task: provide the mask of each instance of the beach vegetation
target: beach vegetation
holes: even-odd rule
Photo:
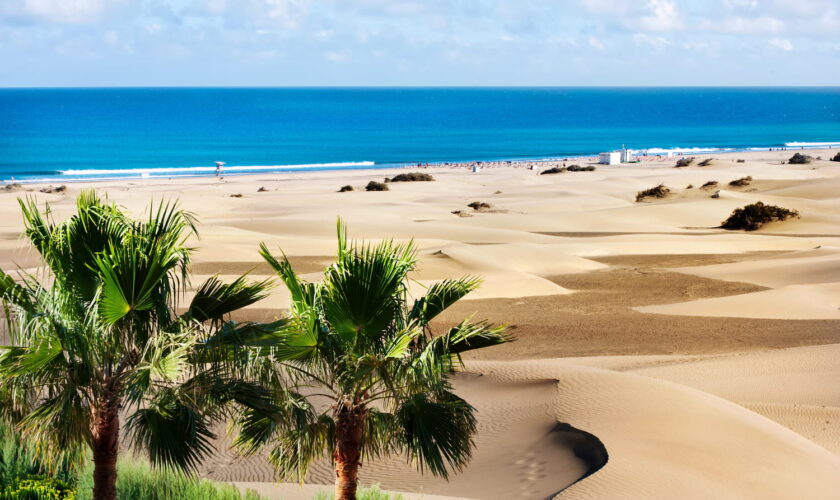
[[[426,181],[426,182],[435,180],[433,176],[429,174],[420,172],[410,172],[408,173],[402,173],[390,178],[390,182],[405,182]]]
[[[838,152],[835,156],[831,158],[831,161],[838,162],[840,162],[840,152]]]
[[[470,202],[467,206],[477,211],[484,210],[492,208],[492,205],[488,203],[479,201]]]
[[[320,282],[303,282],[286,258],[275,258],[263,243],[260,252],[291,292],[290,313],[280,320],[282,326],[274,331],[236,338],[238,345],[257,349],[278,373],[262,370],[283,386],[271,408],[246,410],[239,419],[240,434],[235,445],[248,454],[269,445],[269,456],[281,479],[303,480],[311,463],[322,458],[332,459],[336,475],[335,497],[340,500],[357,499],[358,471],[363,462],[390,455],[403,455],[420,470],[445,478],[453,471],[460,471],[471,457],[476,429],[475,408],[452,392],[450,375],[461,366],[460,356],[467,351],[498,345],[509,340],[505,327],[468,319],[440,332],[430,325],[434,318],[479,286],[480,280],[471,277],[441,281],[428,287],[424,295],[411,301],[408,294],[409,276],[417,267],[417,250],[413,242],[399,244],[389,240],[376,244],[349,241],[344,224],[338,221],[338,260],[326,269]]]
[[[706,158],[698,163],[697,166],[701,167],[705,167],[711,165],[713,161],[713,158]]]
[[[796,152],[788,161],[789,164],[810,164],[813,159],[811,156]]]
[[[692,184],[688,184],[690,185],[687,185],[685,189],[693,189],[694,187],[694,185]]]
[[[714,180],[710,180],[705,183],[701,186],[701,189],[710,189],[715,187],[718,186],[719,182]]]
[[[362,488],[357,491],[357,500],[404,500],[404,496],[398,493],[392,494],[382,491],[378,485],[373,485],[368,488]],[[336,496],[324,493],[320,493],[315,496],[313,500],[333,500]]]
[[[348,192],[354,191],[354,190],[353,186],[349,185],[343,185],[338,191],[339,193]]]
[[[558,166],[557,166],[546,169],[540,172],[540,175],[554,174],[566,172],[566,168]]]
[[[745,160],[743,159],[738,159],[737,158],[736,163],[745,163]]]
[[[670,189],[663,184],[660,184],[651,188],[638,192],[636,196],[636,202],[641,202],[648,198],[663,198],[667,197],[670,193]]]
[[[576,165],[572,164],[566,169],[571,172],[575,172],[594,171],[596,170],[596,167],[591,165],[584,166]]]
[[[729,186],[736,187],[742,187],[750,185],[751,181],[753,180],[751,176],[748,176],[733,180],[729,182]]]
[[[85,191],[77,198],[76,213],[61,223],[53,220],[49,205],[41,213],[33,199],[20,200],[26,236],[45,264],[45,270],[34,275],[18,269],[18,279],[0,270],[0,293],[6,313],[11,344],[0,349],[0,417],[12,422],[24,440],[38,444],[39,459],[52,466],[58,457],[71,456],[78,469],[92,456],[92,499],[101,500],[116,499],[117,465],[121,440],[121,416],[136,450],[145,452],[154,464],[190,470],[212,450],[212,424],[222,419],[233,404],[265,405],[265,392],[232,376],[221,363],[209,363],[212,350],[202,339],[216,333],[233,334],[250,326],[229,321],[230,313],[264,298],[269,282],[250,282],[243,276],[226,285],[214,276],[199,286],[183,312],[176,312],[187,286],[192,250],[185,241],[196,233],[194,216],[170,202],[151,207],[145,218],[135,220],[93,191]]]
[[[690,166],[695,160],[695,158],[693,157],[685,157],[678,159],[675,165],[675,168],[679,168],[686,167]]]
[[[389,187],[385,183],[381,183],[376,181],[370,181],[365,188],[366,191],[389,191]]]
[[[792,210],[777,206],[771,205],[767,205],[759,201],[741,208],[735,209],[729,217],[722,223],[721,227],[730,230],[741,230],[752,231],[758,229],[767,223],[777,221],[783,221],[793,218],[799,218],[799,214],[797,210]]]

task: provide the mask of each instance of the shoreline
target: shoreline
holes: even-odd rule
[[[395,162],[377,163],[372,161],[330,162],[293,165],[234,165],[226,166],[222,178],[272,174],[290,174],[308,172],[365,171],[416,168],[470,168],[476,165],[482,167],[511,166],[516,167],[528,164],[538,164],[549,167],[572,161],[584,161],[590,164],[597,164],[599,153],[558,156],[523,158],[507,158],[484,160],[477,160],[422,162]],[[95,174],[75,174],[85,170],[73,169],[59,172],[58,176],[17,179],[13,176],[9,179],[0,179],[0,185],[8,186],[14,184],[29,185],[63,183],[107,182],[120,180],[133,181],[209,178],[216,178],[214,168],[210,166],[195,166],[191,167],[156,167],[147,169],[135,168],[124,169],[132,174],[116,174],[120,169],[96,169],[87,172],[114,172],[114,176],[90,177],[77,177]],[[631,165],[640,163],[643,159],[653,162],[667,161],[673,158],[739,154],[807,151],[816,153],[821,152],[840,151],[840,142],[790,142],[780,146],[731,148],[689,147],[628,149],[639,161],[624,163],[619,165]],[[176,173],[172,175],[149,175],[155,172],[193,172],[197,173]],[[64,179],[62,175],[74,175]]]
[[[322,164],[309,164],[297,166],[279,165],[275,171],[269,166],[234,166],[226,168],[237,169],[232,173],[226,171],[220,178],[212,173],[197,174],[141,176],[124,176],[64,179],[60,177],[54,177],[27,179],[0,179],[0,189],[15,186],[30,186],[64,184],[96,184],[122,181],[133,182],[147,182],[204,179],[212,180],[247,179],[262,175],[288,175],[327,172],[338,172],[357,173],[391,171],[416,168],[423,169],[467,169],[477,166],[481,168],[491,168],[508,167],[512,168],[533,167],[550,168],[572,162],[580,162],[589,165],[598,165],[598,154],[543,158],[528,158],[442,162],[383,163],[363,162],[349,162]],[[635,156],[636,161],[614,165],[602,165],[613,167],[627,167],[665,163],[682,157],[713,158],[717,156],[770,154],[776,156],[805,151],[816,158],[822,154],[824,160],[830,160],[835,153],[840,153],[840,142],[836,143],[802,143],[802,146],[787,147],[728,149],[679,148],[672,151],[672,156],[660,152],[650,153],[653,149],[645,150],[632,150],[635,154],[647,150],[648,154]],[[254,171],[245,171],[249,168],[258,169]],[[184,167],[189,169],[206,167]],[[133,172],[140,169],[126,169]],[[815,144],[811,147],[804,144]]]

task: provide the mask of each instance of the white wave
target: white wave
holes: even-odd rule
[[[705,148],[695,147],[689,148],[676,147],[672,148],[651,148],[634,150],[634,152],[646,152],[649,154],[665,154],[669,152],[674,153],[695,153],[714,152],[729,151],[729,148]]]
[[[831,147],[840,146],[840,142],[789,142],[784,144],[787,147],[806,147],[810,148]]]
[[[149,168],[119,169],[101,169],[79,170],[81,169],[59,171],[61,175],[74,176],[106,175],[135,176],[146,174],[152,176],[166,174],[190,174],[215,173],[216,166],[197,166],[195,167],[171,167]],[[276,170],[292,170],[318,168],[332,168],[353,167],[372,166],[376,164],[371,161],[364,161],[360,162],[346,162],[307,164],[256,166],[225,166],[223,172],[242,172]]]

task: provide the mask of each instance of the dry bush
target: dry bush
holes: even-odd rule
[[[730,230],[741,230],[752,231],[758,229],[767,223],[777,221],[784,221],[791,218],[799,218],[799,214],[797,210],[792,210],[772,205],[766,205],[760,201],[741,208],[735,209],[729,217],[722,223],[721,227]]]
[[[677,160],[675,167],[676,168],[686,167],[690,165],[694,162],[695,158],[693,157],[685,157]]]
[[[736,187],[742,187],[750,185],[751,181],[753,180],[751,176],[747,176],[729,182],[729,186]]]
[[[567,169],[568,171],[573,172],[593,171],[596,170],[596,167],[591,165],[580,167],[582,166],[576,165],[570,165]]]
[[[343,185],[338,191],[339,193],[346,192],[354,191],[354,190],[353,186],[349,185]]]
[[[840,152],[838,152],[832,159],[831,157],[831,161],[838,162],[840,162]]]
[[[640,202],[647,198],[664,198],[670,194],[670,189],[663,184],[656,185],[657,186],[638,192],[636,196],[636,202]]]
[[[484,210],[492,208],[492,205],[489,204],[485,202],[478,201],[474,201],[474,202],[468,204],[467,206],[477,211]]]
[[[788,161],[789,164],[809,164],[814,159],[810,156],[799,153],[795,153]]]
[[[711,164],[713,160],[712,158],[709,158],[705,159],[699,163],[698,164],[699,167],[703,167],[707,166]]]
[[[562,167],[554,167],[547,169],[540,172],[540,175],[562,173],[566,171],[566,169]]]
[[[708,181],[700,187],[702,188],[700,189],[707,189],[715,187],[719,184],[718,181],[710,180],[712,181]]]
[[[435,181],[434,177],[430,174],[418,172],[411,172],[407,173],[399,174],[390,179],[390,182],[404,182],[427,181]]]
[[[366,191],[389,191],[389,187],[386,184],[374,181],[370,181],[365,188]]]

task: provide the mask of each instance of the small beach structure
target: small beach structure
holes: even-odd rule
[[[599,164],[610,165],[616,165],[621,163],[622,157],[622,152],[618,151],[611,152],[601,152],[599,155]]]
[[[629,149],[623,147],[620,153],[621,153],[620,158],[621,163],[629,163],[634,161],[633,156],[633,151]]]

